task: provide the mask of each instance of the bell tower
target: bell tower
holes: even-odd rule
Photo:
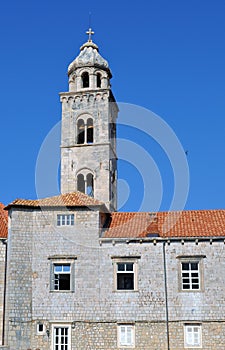
[[[69,91],[60,93],[60,97],[62,105],[61,157],[61,193],[67,193],[76,191],[80,191],[99,200],[104,202],[110,211],[115,211],[117,207],[117,166],[116,143],[116,120],[118,113],[118,107],[111,90],[110,81],[112,75],[108,63],[99,53],[98,47],[92,40],[93,31],[90,29],[86,32],[88,35],[88,41],[81,46],[79,55],[75,59],[68,67],[69,87]]]

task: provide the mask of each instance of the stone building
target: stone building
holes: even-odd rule
[[[2,348],[10,350],[97,350],[132,349],[141,350],[224,349],[225,337],[225,258],[224,246],[225,240],[225,210],[211,210],[155,213],[145,212],[116,212],[117,194],[116,120],[118,108],[110,87],[111,73],[107,62],[99,54],[97,45],[92,42],[90,29],[88,42],[83,45],[78,56],[68,68],[69,91],[60,94],[62,105],[61,176],[61,195],[38,200],[17,199],[5,208],[8,212],[7,276],[5,297],[5,231],[1,229],[2,235],[0,249],[1,258],[0,273],[2,282],[0,292],[0,314],[2,321]],[[0,218],[0,228],[5,219]]]

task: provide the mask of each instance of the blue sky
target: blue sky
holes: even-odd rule
[[[225,76],[225,2],[221,0],[211,1],[171,1],[161,0],[132,2],[128,0],[108,2],[102,1],[38,0],[40,1],[25,0],[0,3],[1,63],[0,67],[1,85],[1,117],[0,140],[1,146],[0,201],[6,204],[16,198],[36,198],[35,181],[35,167],[38,153],[45,136],[60,119],[61,109],[58,93],[67,90],[67,66],[79,52],[79,48],[86,39],[85,31],[88,27],[88,13],[92,12],[92,26],[95,32],[93,40],[99,45],[101,55],[109,61],[113,75],[112,89],[117,101],[142,106],[154,112],[166,121],[174,131],[184,148],[188,153],[187,158],[190,171],[190,190],[185,209],[216,209],[225,207],[225,100],[224,96]],[[118,136],[122,138],[130,138],[148,148],[161,174],[163,186],[163,192],[160,210],[168,210],[173,193],[174,181],[168,160],[155,142],[139,132],[135,133],[127,128],[121,128]],[[137,169],[132,169],[132,165],[122,160],[119,164],[119,177],[128,182],[131,190],[131,196],[122,210],[138,210],[143,191],[152,191],[144,188]]]

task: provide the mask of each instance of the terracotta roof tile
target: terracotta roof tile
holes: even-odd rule
[[[111,218],[110,223],[108,228],[105,232],[104,237],[119,237],[117,238],[124,237],[144,237],[149,233],[156,234],[158,229],[155,215],[145,212],[115,212],[111,214]]]
[[[111,219],[108,228],[104,233],[104,238],[134,238],[159,235],[159,237],[166,237],[170,238],[175,237],[218,237],[225,236],[225,210],[192,210],[194,211],[170,212],[146,213],[122,213],[116,212],[111,214]]]
[[[74,207],[87,206],[98,206],[103,205],[103,202],[101,202],[83,193],[76,191],[78,192],[69,193],[37,200],[17,199],[10,203],[5,209],[10,209],[8,208],[18,206],[29,207],[49,207],[70,206]]]
[[[170,212],[164,212],[158,213],[158,225],[161,237],[202,237],[225,236],[225,210],[192,210],[194,211]]]
[[[7,238],[8,232],[8,213],[4,210],[4,206],[1,202],[0,204],[0,238]]]

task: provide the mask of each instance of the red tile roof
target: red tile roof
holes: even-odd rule
[[[104,229],[103,238],[132,238],[151,237],[158,236],[162,238],[209,237],[225,237],[225,210],[189,210],[191,211],[165,212],[152,213],[146,212],[114,212],[110,214],[110,219],[107,223],[107,228]],[[99,201],[80,192],[75,192],[37,200],[33,200],[17,199],[8,205],[5,209],[13,207],[58,207],[65,206],[76,207],[85,206],[87,207],[100,206],[104,207],[104,203]],[[7,212],[3,210],[3,204],[0,204],[0,237],[7,237]]]
[[[103,237],[106,238],[134,238],[159,235],[157,236],[164,238],[181,237],[225,237],[225,210],[192,210],[194,211],[171,212],[145,213],[138,212],[136,213],[124,213],[116,212],[111,214],[111,219],[108,227],[105,231]]]
[[[9,208],[18,206],[27,207],[57,207],[64,206],[62,207],[69,206],[73,207],[88,206],[99,206],[103,205],[103,202],[101,202],[83,193],[76,191],[78,192],[69,193],[37,200],[17,199],[10,203],[5,209],[9,209]]]
[[[1,202],[0,204],[0,238],[7,238],[8,232],[8,213],[4,210],[4,206]]]

